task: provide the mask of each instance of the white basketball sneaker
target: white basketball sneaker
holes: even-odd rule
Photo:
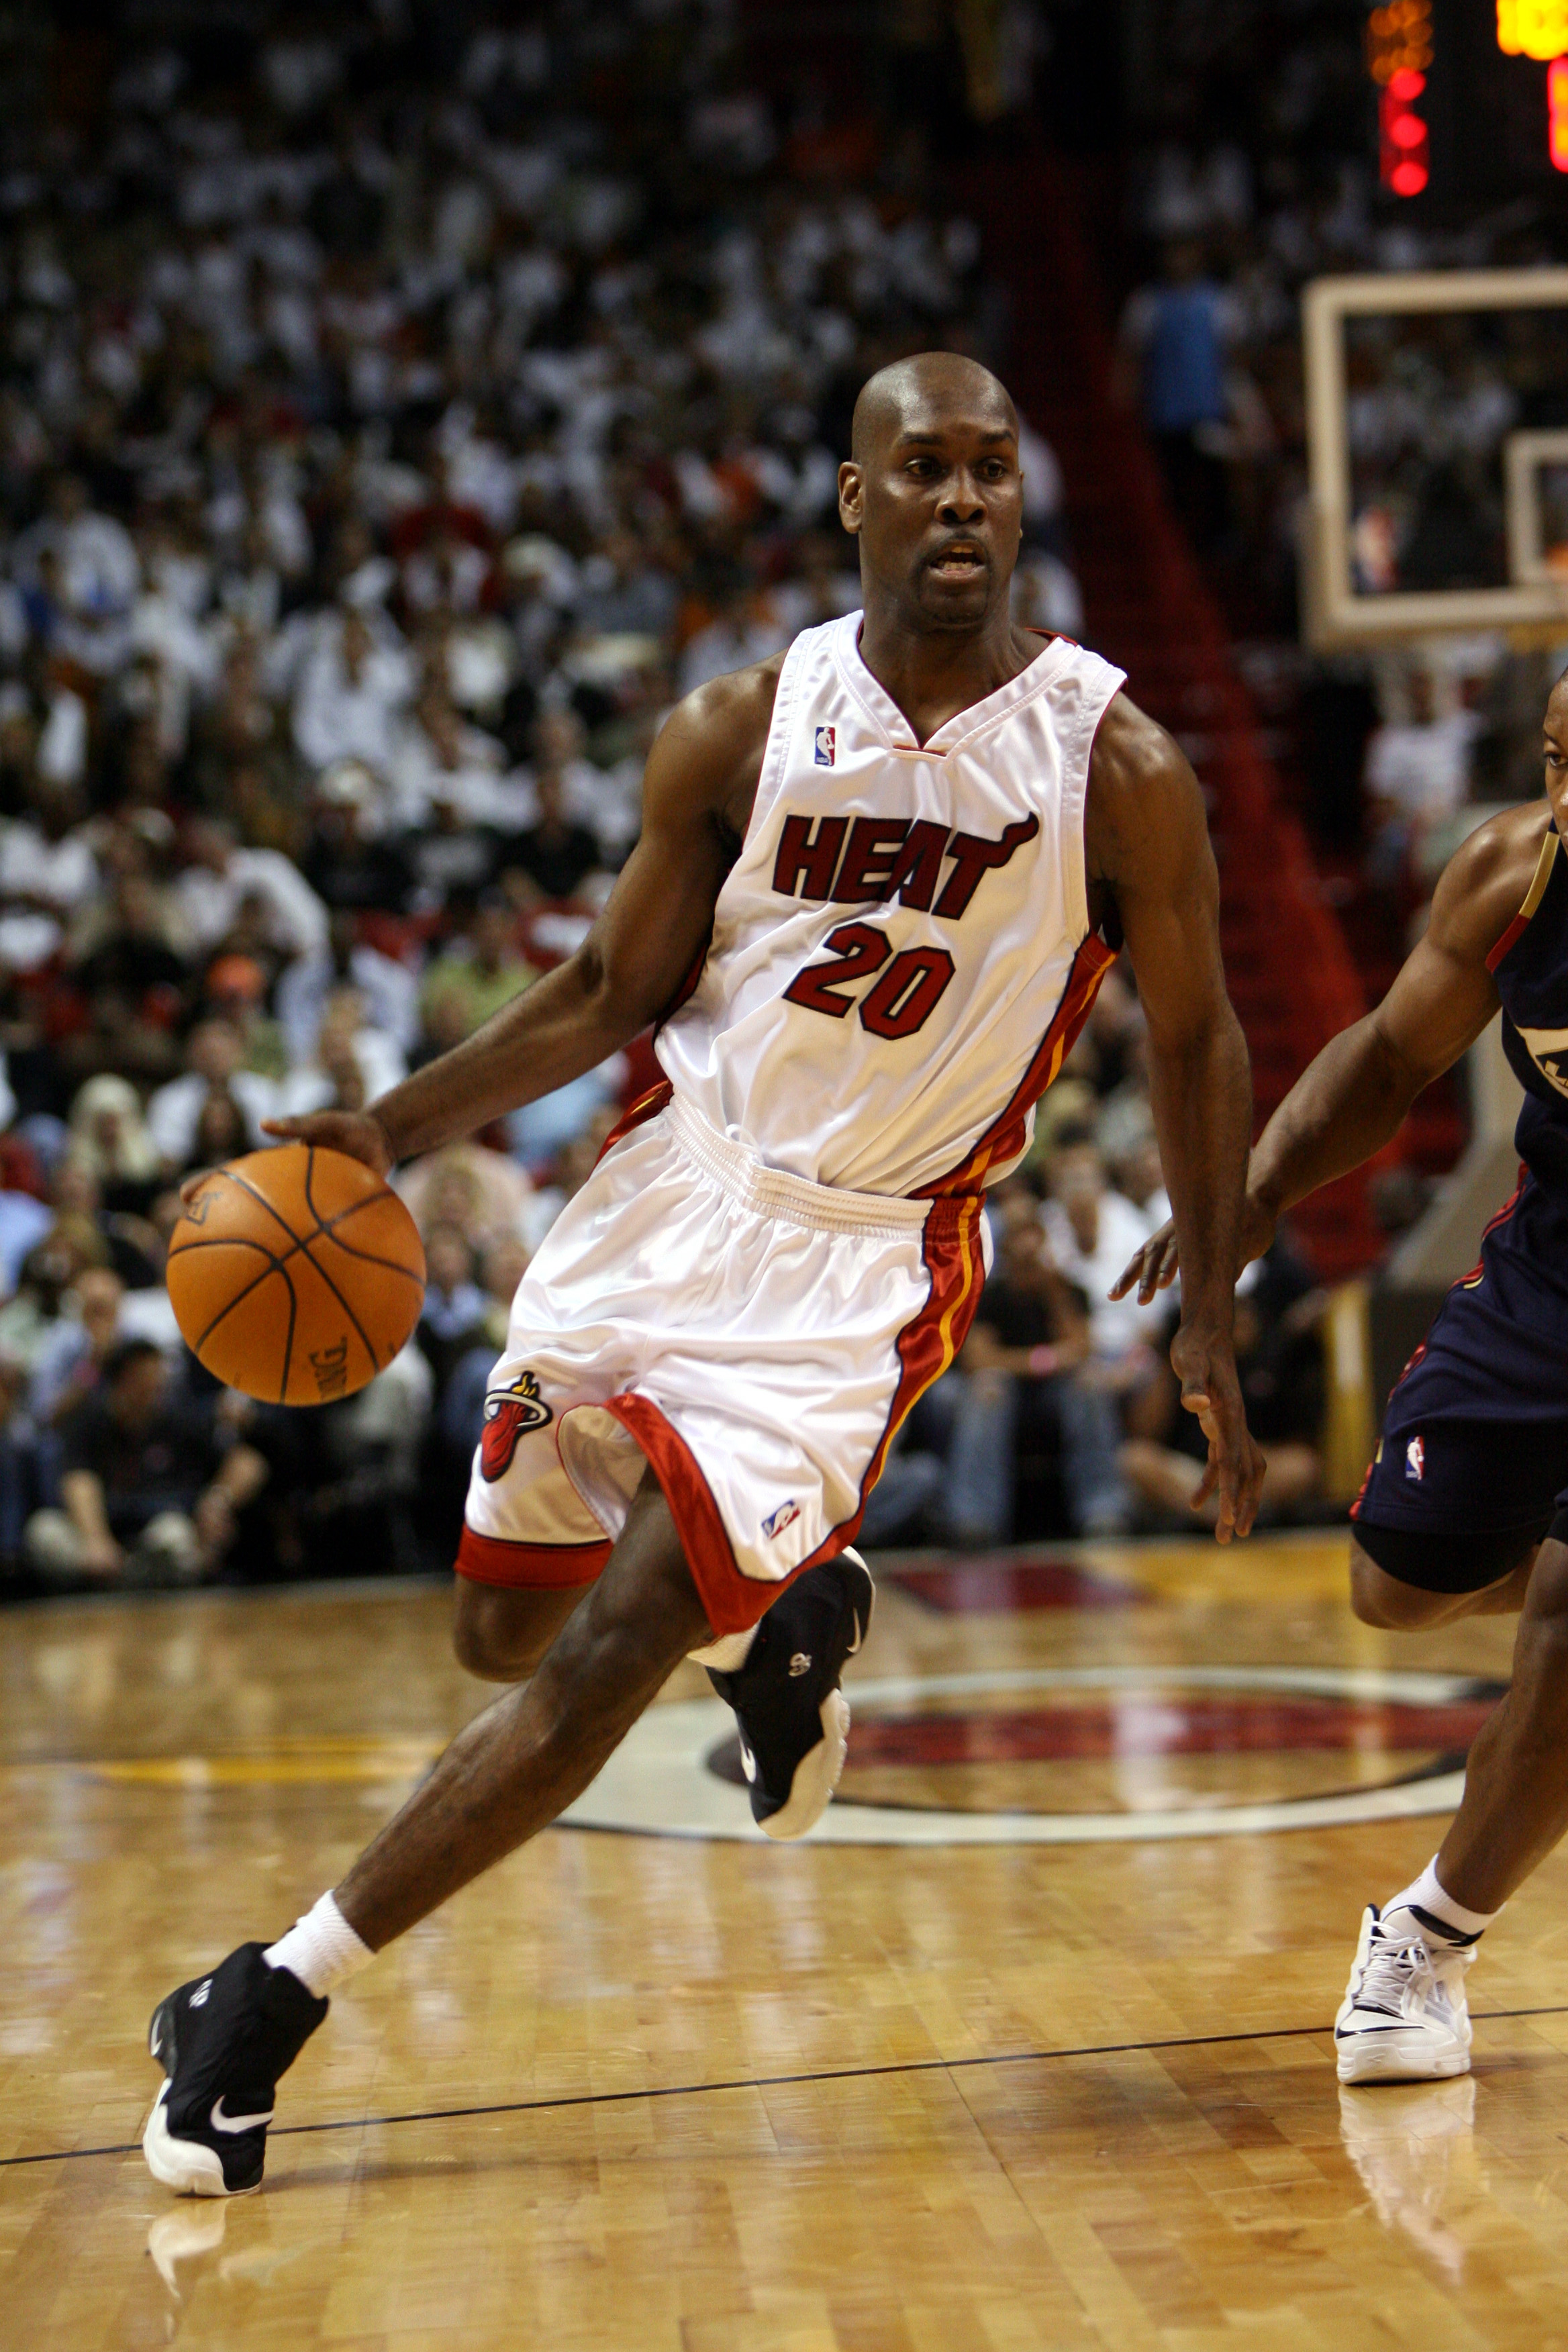
[[[1426,1915],[1403,1905],[1384,1916],[1374,1905],[1366,1906],[1346,1994],[1334,2023],[1338,2079],[1344,2084],[1432,2080],[1464,2074],[1469,2070],[1472,2034],[1462,1980],[1475,1956],[1473,1943],[1451,1942]]]

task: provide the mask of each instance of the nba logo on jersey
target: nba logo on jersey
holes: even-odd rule
[[[771,1540],[779,1536],[801,1516],[798,1504],[792,1498],[781,1504],[761,1522],[761,1531],[764,1538]],[[826,732],[831,736],[831,730],[818,731]]]
[[[836,727],[829,725],[817,725],[815,730],[815,763],[819,766],[831,768],[835,765],[836,747]]]
[[[1425,1464],[1425,1450],[1423,1438],[1419,1433],[1409,1440],[1406,1449],[1406,1465],[1405,1474],[1408,1478],[1420,1481],[1424,1478]]]

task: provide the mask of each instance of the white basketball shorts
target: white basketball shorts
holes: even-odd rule
[[[910,1201],[821,1187],[775,1171],[721,1135],[665,1086],[640,1103],[549,1233],[515,1296],[506,1350],[492,1377],[466,1507],[458,1573],[494,1585],[557,1587],[590,1583],[601,1570],[648,1464],[661,1483],[715,1636],[749,1628],[794,1576],[852,1541],[895,1430],[921,1391],[949,1366],[967,1330],[984,1278],[982,1215],[975,1194]]]

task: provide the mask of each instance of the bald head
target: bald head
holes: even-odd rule
[[[1018,459],[1018,420],[1010,396],[994,376],[974,361],[952,352],[929,352],[897,362],[875,374],[861,391],[853,416],[852,456],[839,468],[839,514],[845,529],[858,539],[863,596],[873,635],[886,627],[907,637],[997,635],[1009,629],[1008,590],[1022,530],[1022,479]]]
[[[1014,404],[1005,387],[988,369],[962,354],[937,351],[915,354],[889,364],[869,378],[857,399],[852,424],[852,461],[868,465],[901,435],[937,430],[962,418],[1016,439],[1018,425]]]

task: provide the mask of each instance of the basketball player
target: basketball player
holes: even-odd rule
[[[250,1943],[158,2006],[151,2042],[168,2076],[143,2143],[160,2180],[214,2196],[258,2185],[276,2082],[325,2013],[330,1990],[445,1899],[549,1822],[586,1786],[683,1656],[701,1654],[737,1708],[759,1818],[801,1828],[826,1805],[844,1751],[840,1666],[866,1623],[870,1580],[847,1551],[898,1423],[961,1347],[984,1279],[983,1192],[1026,1151],[1035,1100],[1056,1074],[1123,938],[1148,1013],[1153,1105],[1188,1275],[1172,1362],[1208,1437],[1222,1541],[1251,1527],[1262,1465],[1246,1430],[1232,1355],[1231,1305],[1250,1103],[1245,1047],[1225,991],[1216,938],[1216,878],[1195,779],[1173,742],[1122,696],[1123,674],[1073,644],[1014,630],[1007,598],[1022,522],[1016,415],[1002,385],[971,361],[933,353],[884,370],[860,394],[839,505],[859,548],[866,612],[803,634],[784,655],[702,687],[670,717],[647,761],[643,836],[585,945],[570,961],[367,1111],[276,1122],[272,1131],[353,1153],[379,1172],[568,1083],[658,1018],[665,1083],[637,1107],[552,1230],[520,1286],[475,1465],[458,1561],[460,1655],[516,1686],[467,1727],[344,1881],[275,1946]]]
[[[1336,2032],[1338,2077],[1347,2083],[1412,2081],[1467,2073],[1471,2038],[1463,1980],[1484,1929],[1568,1828],[1568,676],[1549,698],[1544,722],[1545,803],[1532,803],[1489,820],[1456,854],[1436,887],[1428,929],[1378,1009],[1326,1045],[1274,1115],[1252,1156],[1239,1265],[1264,1253],[1284,1210],[1363,1162],[1394,1136],[1422,1087],[1454,1064],[1501,1009],[1503,1047],[1526,1092],[1515,1138],[1522,1163],[1519,1191],[1484,1233],[1478,1268],[1453,1287],[1389,1400],[1380,1444],[1352,1515],[1350,1589],[1355,1614],[1373,1625],[1410,1630],[1472,1615],[1520,1612],[1511,1685],[1472,1746],[1461,1807],[1432,1863],[1382,1908],[1368,1905]],[[1181,1235],[1168,1224],[1140,1253],[1116,1286],[1149,1301],[1176,1271]]]

